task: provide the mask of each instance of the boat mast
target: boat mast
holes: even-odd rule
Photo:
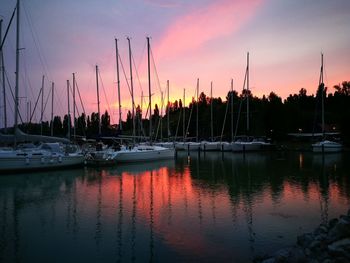
[[[182,107],[183,111],[183,140],[185,143],[185,90],[184,88],[183,99],[183,103]]]
[[[44,105],[44,81],[45,77],[43,74],[42,78],[41,95],[41,109],[40,126],[40,134],[43,135],[43,121]]]
[[[52,82],[52,91],[50,92],[52,92],[51,96],[52,94],[51,101],[51,136],[53,136],[53,126],[54,120],[53,122],[54,118],[53,120],[54,104],[54,82]]]
[[[160,122],[160,137],[162,143],[163,141],[163,114],[164,98],[164,94],[162,90],[161,92],[161,107]]]
[[[320,77],[319,84],[321,95],[321,111],[322,117],[322,130],[323,138],[325,135],[325,127],[324,110],[324,88],[323,71],[323,53],[321,53],[321,64]]]
[[[150,143],[152,143],[152,113],[151,94],[151,84],[150,67],[150,39],[151,38],[147,37],[147,42],[148,60],[148,79],[149,97],[149,113],[150,111],[149,118],[149,135]]]
[[[26,107],[27,105],[26,111],[26,115],[27,117],[26,122],[29,123],[30,115],[29,106],[29,102],[27,101],[26,105],[27,103]]]
[[[14,109],[15,107],[14,126],[14,130],[15,134],[18,128],[18,121],[19,93],[19,50],[20,52],[19,44],[20,38],[19,40],[20,34],[20,2],[21,1],[17,0],[17,19],[16,42],[16,71],[15,90],[15,102]],[[15,138],[14,142],[15,148],[17,144],[16,136],[13,137]]]
[[[143,91],[141,91],[141,103],[140,101],[141,107],[141,113],[143,110],[143,104],[144,98]],[[140,127],[139,125],[140,129],[139,135],[142,131],[143,133],[142,120],[142,116],[140,116]]]
[[[97,96],[98,112],[98,134],[100,137],[101,133],[101,124],[100,109],[100,105],[99,90],[98,73],[98,65],[96,65],[96,82],[97,92]]]
[[[231,140],[233,143],[234,138],[233,129],[233,79],[231,79],[231,97],[230,95],[231,103]]]
[[[1,68],[0,66],[2,77],[3,96],[4,118],[4,128],[6,134],[7,132],[7,124],[6,101],[6,97],[5,78],[5,67],[4,62],[3,49],[1,45],[0,52],[0,58]],[[2,37],[2,25],[3,19],[0,19],[0,40],[1,44],[3,42]]]
[[[132,106],[132,110],[133,128],[132,135],[133,139],[133,143],[135,143],[135,123],[134,100],[133,84],[132,67],[132,59],[131,48],[130,39],[131,38],[127,37],[129,49],[129,53],[130,69],[130,84],[131,88]]]
[[[211,80],[211,88],[210,92],[211,100],[211,140],[213,143],[213,102],[212,91],[213,83]]]
[[[69,88],[70,84],[68,79],[67,82],[67,91],[68,105],[68,109],[67,124],[68,131],[67,132],[67,136],[70,141],[70,136],[71,138],[70,133],[71,128],[70,115],[70,98],[69,100],[70,95]]]
[[[168,141],[170,141],[170,117],[169,113],[170,115],[170,112],[169,95],[170,97],[169,92],[169,80],[167,80],[167,102],[168,100],[167,105],[168,105],[167,108],[167,125]]]
[[[196,142],[198,142],[198,135],[199,131],[198,127],[199,128],[198,126],[199,122],[198,124],[199,110],[199,77],[197,80],[197,107],[196,122]]]
[[[247,84],[246,91],[247,107],[247,135],[249,134],[249,130],[250,126],[249,119],[249,52],[247,52],[247,65],[246,72]]]
[[[121,113],[122,115],[121,108],[121,102],[120,89],[120,85],[119,68],[119,56],[117,39],[115,37],[116,54],[116,59],[117,77],[117,83],[118,95],[118,99],[119,117],[119,130],[122,130],[122,120]]]
[[[72,73],[73,77],[73,125],[74,123],[73,133],[74,141],[76,138],[76,120],[75,111],[76,106],[75,91],[76,86],[75,73]]]

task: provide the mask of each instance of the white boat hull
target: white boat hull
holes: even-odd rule
[[[331,141],[322,141],[312,145],[313,152],[318,153],[330,153],[341,152],[342,150],[342,145],[339,143]]]
[[[171,149],[157,146],[152,146],[154,147],[137,147],[130,149],[122,150],[118,152],[116,152],[116,154],[115,158],[116,162],[124,163],[131,162],[139,162],[150,161],[167,159],[171,159],[175,157],[175,149]]]
[[[170,149],[174,148],[174,145],[176,145],[172,142],[160,142],[156,143],[153,145],[162,147],[166,148],[170,148]]]
[[[56,169],[66,167],[79,166],[83,165],[85,159],[83,155],[50,155],[45,156],[37,155],[31,155],[23,156],[14,154],[13,156],[5,155],[0,153],[0,171],[16,171],[35,170]]]
[[[87,165],[94,166],[109,166],[114,165],[116,164],[115,157],[117,152],[113,150],[109,149],[104,149],[106,150],[94,151],[88,152],[86,156],[86,161]]]
[[[201,149],[201,143],[193,142],[188,142],[182,143],[184,142],[179,142],[175,144],[175,149],[178,150],[183,151],[181,150],[188,151],[197,151]]]
[[[175,145],[175,149],[179,151],[187,150],[186,144],[182,142],[176,142]]]
[[[227,152],[232,151],[232,143],[226,142],[221,142],[220,146],[219,144],[220,150],[221,151]]]
[[[271,145],[270,143],[266,142],[252,141],[254,142],[233,142],[232,145],[232,151],[235,152],[243,152],[256,151],[260,151],[268,149]]]
[[[218,142],[201,142],[201,143],[200,147],[202,151],[219,151],[220,149],[220,143]]]

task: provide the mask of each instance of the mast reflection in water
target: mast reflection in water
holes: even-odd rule
[[[350,156],[346,154],[318,155],[293,153],[287,154],[254,154],[208,153],[199,155],[179,154],[176,160],[124,166],[105,169],[83,169],[0,176],[0,262],[190,262],[214,262],[249,262],[255,257],[294,244],[298,234],[311,231],[320,224],[347,212],[350,198]]]

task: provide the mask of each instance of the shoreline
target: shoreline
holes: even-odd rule
[[[278,250],[272,255],[266,255],[254,258],[253,262],[258,263],[283,263],[312,262],[316,263],[319,262],[324,263],[339,262],[350,262],[350,208],[346,215],[342,215],[338,218],[331,219],[327,224],[320,224],[313,232],[305,233],[297,237],[297,241],[295,245]]]

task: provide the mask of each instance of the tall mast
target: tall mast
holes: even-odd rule
[[[21,1],[17,0],[17,19],[16,42],[16,73],[15,92],[15,106],[14,104],[15,109],[14,128],[15,133],[18,128],[18,117],[19,97],[19,55],[20,47],[19,49],[20,35],[20,2]],[[14,143],[16,147],[17,142],[16,139],[16,135]]]
[[[250,129],[249,120],[249,52],[247,52],[247,66],[246,70],[247,86],[246,91],[247,107],[247,134],[248,132],[247,136],[249,133],[249,127]]]
[[[148,79],[149,97],[149,108],[150,112],[149,119],[149,131],[150,143],[152,143],[152,112],[151,95],[151,84],[150,67],[150,39],[151,38],[147,37],[147,41],[148,59]]]
[[[198,142],[199,126],[198,128],[199,124],[198,122],[199,118],[198,120],[199,116],[199,77],[197,80],[197,107],[196,122],[196,142]]]
[[[210,92],[211,100],[211,141],[213,141],[213,102],[212,91],[213,83],[211,80],[211,88]]]
[[[5,133],[7,133],[7,116],[6,107],[7,109],[6,102],[6,96],[5,79],[5,69],[3,52],[3,48],[1,46],[0,53],[1,70],[2,78],[3,96],[4,117],[4,125]],[[3,20],[1,18],[0,20],[0,41],[2,44],[2,24]]]
[[[130,82],[131,88],[132,106],[132,110],[133,128],[132,134],[133,138],[133,142],[135,142],[135,115],[134,108],[135,110],[134,103],[134,99],[133,84],[132,67],[132,59],[131,48],[130,39],[131,38],[127,37],[129,49],[129,53],[130,69]]]
[[[73,133],[74,141],[76,138],[76,120],[75,111],[76,105],[75,92],[76,86],[75,73],[72,73],[73,77],[73,126],[74,124]]]
[[[119,129],[122,130],[122,119],[121,114],[122,116],[121,107],[121,102],[120,89],[120,85],[119,68],[119,56],[117,39],[115,39],[116,53],[116,60],[117,76],[117,80],[118,98],[119,116]]]
[[[52,82],[52,91],[50,92],[52,92],[51,96],[52,94],[51,100],[52,98],[51,103],[51,136],[53,136],[53,126],[54,120],[53,122],[54,118],[53,120],[54,104],[54,82]]]
[[[183,111],[183,141],[185,141],[185,136],[186,138],[185,133],[185,90],[184,88],[183,99],[183,103],[182,107]]]
[[[230,95],[231,103],[231,140],[233,143],[234,138],[233,131],[233,79],[231,79],[231,97]]]
[[[163,140],[163,114],[164,98],[164,94],[162,90],[161,92],[161,107],[160,122],[160,138],[162,142]]]
[[[27,117],[26,122],[29,123],[30,117],[29,104],[28,100],[27,103],[27,110],[26,108],[27,114],[26,112]]]
[[[71,136],[70,135],[71,126],[70,117],[70,101],[69,97],[70,99],[69,85],[70,87],[69,80],[67,80],[67,92],[68,108],[67,124],[68,129],[67,134],[69,141]]]
[[[41,95],[41,109],[40,126],[40,133],[42,136],[43,132],[43,121],[44,105],[44,81],[45,77],[43,74],[42,78]]]
[[[168,141],[170,141],[170,114],[169,116],[170,112],[169,97],[170,97],[169,92],[169,80],[167,80],[167,129],[168,137]]]
[[[98,134],[100,137],[101,133],[101,124],[100,109],[100,105],[99,90],[98,73],[98,67],[96,64],[96,83],[97,93],[97,97],[98,113]]]
[[[141,113],[143,110],[143,104],[144,98],[143,91],[141,91],[141,101],[140,106],[141,104]],[[142,125],[142,118],[141,116],[140,125],[140,131],[142,131],[143,130]]]
[[[323,53],[321,53],[321,67],[320,76],[319,87],[321,87],[321,100],[322,122],[322,129],[323,137],[325,134],[325,127],[324,110],[324,88],[323,71]]]

